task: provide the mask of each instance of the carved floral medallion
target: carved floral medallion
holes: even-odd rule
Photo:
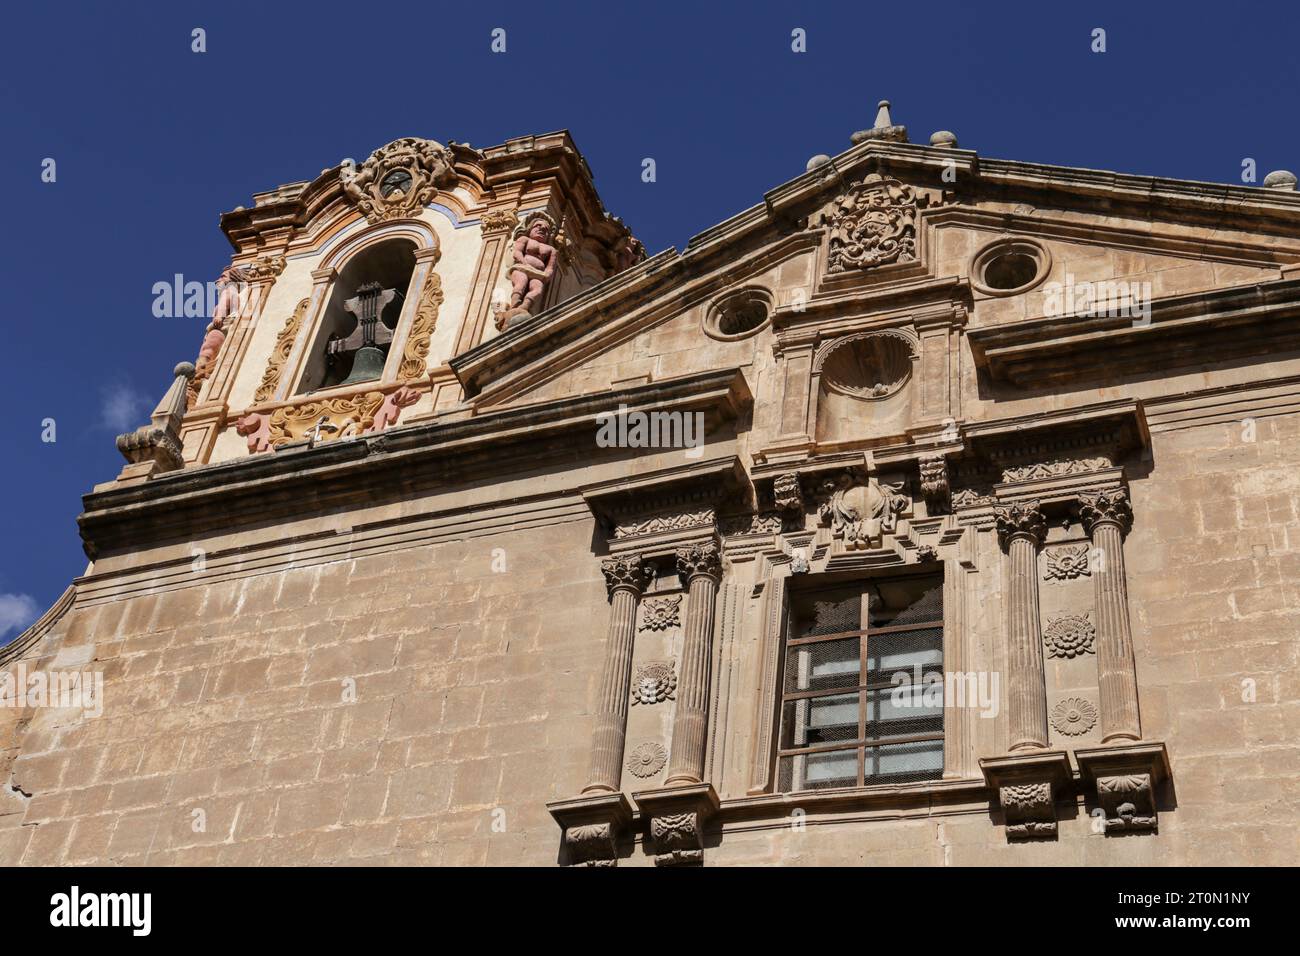
[[[648,598],[642,602],[643,614],[639,630],[663,630],[680,625],[680,607],[682,599],[681,595],[668,597]]]
[[[1050,622],[1042,635],[1050,658],[1073,658],[1080,655],[1093,653],[1096,630],[1086,613],[1082,615],[1065,615]]]
[[[667,762],[667,754],[664,747],[656,742],[643,742],[630,752],[627,762],[627,769],[635,776],[641,778],[649,778],[660,772]]]
[[[631,705],[649,705],[675,699],[675,691],[678,681],[671,661],[660,661],[645,664],[638,668],[633,678]]]
[[[1052,726],[1060,733],[1069,736],[1080,736],[1087,733],[1096,726],[1098,714],[1096,707],[1088,700],[1078,697],[1062,699],[1053,709],[1051,715]]]

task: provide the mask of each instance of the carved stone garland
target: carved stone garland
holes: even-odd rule
[[[285,364],[291,351],[298,331],[310,302],[310,298],[302,298],[286,321],[277,338],[261,382],[254,395],[254,404],[267,401],[274,397]]]
[[[440,306],[444,300],[440,277],[431,267],[424,284],[410,330],[407,337],[398,371],[398,378],[409,382],[420,378],[427,373],[427,362],[432,334],[435,328]]]

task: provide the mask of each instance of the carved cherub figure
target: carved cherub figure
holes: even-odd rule
[[[557,249],[552,244],[552,227],[548,218],[537,214],[528,224],[525,232],[515,240],[513,248],[513,265],[510,274],[512,288],[511,309],[522,308],[532,315],[554,275],[558,259]]]

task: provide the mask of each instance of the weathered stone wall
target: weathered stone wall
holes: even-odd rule
[[[585,781],[608,610],[589,516],[189,587],[73,609],[26,658],[28,668],[103,670],[106,680],[104,714],[92,720],[58,710],[0,710],[0,863],[257,863],[555,864],[561,835],[544,804],[577,793]],[[760,820],[728,821],[708,864],[1251,864],[1296,862],[1300,723],[1297,627],[1300,615],[1300,417],[1295,414],[1155,432],[1150,475],[1131,480],[1135,523],[1126,548],[1144,738],[1168,743],[1177,807],[1161,807],[1159,834],[1110,837],[1095,832],[1086,806],[1062,811],[1058,841],[1010,845],[984,795],[942,808],[823,810],[810,803],[802,817],[788,818],[798,799]],[[744,651],[733,668],[724,797],[742,796],[755,682],[752,655]],[[752,614],[738,618],[738,642],[752,647],[758,622]],[[997,645],[1000,624],[977,615],[981,644]],[[622,865],[649,864],[639,846]],[[1002,577],[991,568],[980,588],[996,588]]]
[[[571,523],[165,592],[70,613],[40,648],[42,664],[105,670],[104,716],[81,720],[57,711],[0,710],[4,789],[0,797],[0,863],[291,864],[382,860],[410,864],[554,863],[559,840],[544,803],[581,785],[591,739],[587,702],[597,668],[606,602],[586,523]],[[206,832],[195,832],[195,810],[206,813]],[[344,699],[355,681],[355,703]]]

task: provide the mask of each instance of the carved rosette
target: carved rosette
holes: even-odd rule
[[[828,228],[828,273],[835,273],[915,260],[917,205],[914,189],[895,180],[873,173],[824,206],[812,219],[812,226]]]
[[[999,798],[1005,816],[1007,839],[1029,839],[1056,836],[1057,826],[1052,786],[1048,781],[1000,786]]]
[[[667,763],[667,753],[663,746],[656,742],[643,742],[633,749],[628,757],[627,764],[628,771],[638,778],[648,778],[652,777],[661,771]]]
[[[614,826],[610,821],[567,827],[564,832],[564,839],[568,860],[571,865],[584,865],[594,867],[612,867],[616,865],[617,843]]]
[[[637,596],[654,580],[655,570],[652,565],[644,564],[639,554],[607,559],[602,562],[601,569],[606,581],[607,590],[611,599],[617,590],[622,589],[630,590]]]
[[[274,410],[269,419],[269,445],[275,447],[304,439],[315,433],[317,442],[356,436],[371,430],[380,407],[384,404],[386,395],[379,391],[369,391],[354,395],[311,401],[295,406],[285,406]],[[331,428],[315,428],[323,420]]]
[[[946,458],[941,456],[920,459],[919,466],[922,493],[932,514],[944,512],[950,508],[950,482]]]
[[[1037,547],[1044,540],[1047,530],[1046,520],[1036,500],[997,508],[994,513],[1000,540],[1004,547],[1012,540],[1018,537],[1031,538]]]
[[[1054,708],[1051,715],[1052,726],[1060,733],[1067,736],[1083,736],[1096,726],[1098,715],[1096,707],[1084,698],[1072,697],[1061,700]]]
[[[279,333],[262,379],[254,395],[254,404],[267,401],[274,397],[281,375],[310,302],[310,298],[303,298],[296,306]]]
[[[674,866],[701,863],[703,859],[703,829],[699,812],[691,811],[652,816],[650,823],[650,834],[656,853],[655,862],[657,866]]]
[[[346,159],[339,172],[345,195],[372,224],[400,218],[414,218],[433,199],[439,188],[448,188],[455,185],[454,158],[451,150],[434,141],[413,137],[403,137],[377,149],[359,167]]]
[[[643,612],[639,630],[665,630],[680,625],[680,607],[682,600],[682,596],[676,596],[646,599],[642,604]]]
[[[432,334],[435,328],[439,310],[444,298],[440,277],[431,268],[425,280],[415,314],[403,350],[397,376],[407,382],[422,378],[427,372],[427,362]]]
[[[677,678],[671,661],[659,661],[647,663],[638,668],[633,678],[631,705],[649,705],[675,699],[674,693],[677,686]]]
[[[1153,793],[1152,780],[1150,773],[1129,773],[1097,776],[1097,797],[1106,817],[1105,824],[1107,831],[1140,831],[1157,829],[1157,816]]]
[[[804,511],[804,503],[800,481],[797,473],[781,474],[775,478],[773,484],[773,494],[775,506],[778,511],[789,512],[797,514]]]
[[[1050,549],[1045,552],[1045,561],[1046,565],[1044,577],[1048,580],[1067,580],[1090,576],[1088,553],[1088,546],[1084,544],[1073,546],[1063,546]]]
[[[690,545],[677,549],[676,556],[678,570],[682,579],[687,582],[698,576],[706,576],[717,580],[721,575],[720,553],[716,543],[712,541]]]
[[[1113,490],[1080,495],[1080,518],[1087,532],[1091,536],[1096,526],[1104,523],[1111,524],[1119,528],[1122,534],[1126,534],[1132,525],[1132,511],[1127,491],[1121,488]]]
[[[1065,615],[1054,620],[1044,630],[1043,638],[1049,657],[1071,659],[1081,655],[1093,653],[1096,630],[1086,613],[1082,615]]]

